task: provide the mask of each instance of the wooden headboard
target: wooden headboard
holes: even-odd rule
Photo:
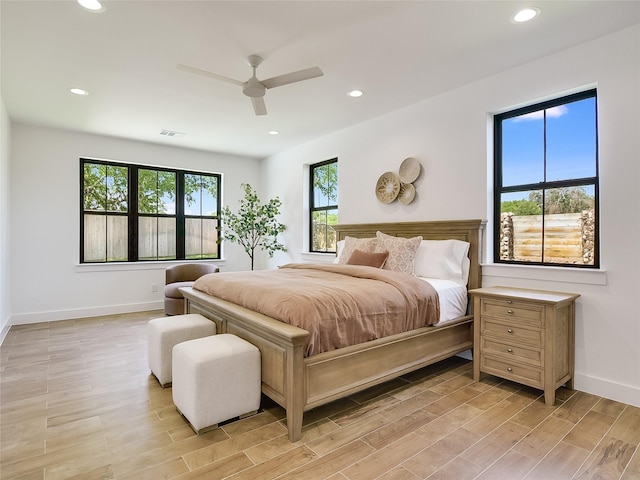
[[[375,237],[377,230],[389,235],[409,238],[421,235],[425,240],[434,240],[455,239],[468,242],[470,246],[468,255],[470,260],[470,267],[468,285],[469,289],[482,287],[482,275],[480,263],[480,241],[485,224],[484,220],[453,220],[451,221],[435,221],[413,222],[354,224],[342,224],[333,226],[337,233],[337,240],[342,240],[347,236],[360,238]]]

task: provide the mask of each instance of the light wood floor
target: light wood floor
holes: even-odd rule
[[[538,391],[486,376],[481,383],[473,383],[470,362],[456,358],[307,413],[302,440],[294,444],[287,440],[283,409],[266,400],[260,414],[227,424],[197,437],[172,405],[171,388],[162,389],[148,371],[145,323],[162,312],[142,313],[12,327],[1,348],[1,451],[0,478],[5,479],[116,479],[120,480],[197,479],[328,479],[332,480],[501,479],[640,479],[640,409],[585,393],[560,389],[555,407],[546,406]]]

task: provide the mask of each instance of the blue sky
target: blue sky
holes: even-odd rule
[[[596,176],[596,128],[595,97],[582,100],[547,109],[546,154],[546,181],[563,180]],[[544,161],[544,129],[543,110],[542,110],[503,121],[503,186],[545,182]]]

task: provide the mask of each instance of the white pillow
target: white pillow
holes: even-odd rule
[[[377,240],[376,252],[389,251],[389,256],[382,269],[411,274],[414,274],[414,263],[416,252],[422,240],[421,236],[410,238],[396,237],[388,235],[378,231],[376,234]]]
[[[415,275],[421,277],[446,279],[451,280],[463,285],[467,284],[469,269],[469,261],[468,257],[469,243],[459,240],[452,239],[448,240],[423,240],[420,245],[416,254],[414,268]]]
[[[377,241],[376,238],[359,238],[346,236],[344,240],[344,244],[337,256],[337,263],[345,265],[353,253],[357,249],[369,253],[373,253],[376,249],[376,245]]]
[[[336,245],[336,257],[333,261],[334,265],[335,264],[339,263],[339,259],[344,248],[345,242],[345,240],[339,240]]]

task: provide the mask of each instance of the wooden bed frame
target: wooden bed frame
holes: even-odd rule
[[[202,314],[216,323],[218,333],[232,333],[257,346],[261,352],[262,374],[262,392],[286,409],[288,437],[293,443],[301,438],[303,412],[455,355],[473,347],[473,317],[469,307],[468,315],[441,326],[426,327],[357,345],[319,354],[305,358],[303,354],[308,332],[237,305],[189,288],[183,288],[186,312]],[[339,241],[346,237],[375,237],[377,231],[401,237],[412,237],[420,235],[425,239],[457,239],[469,242],[470,271],[468,285],[469,289],[481,287],[480,242],[484,222],[479,220],[444,221],[339,225],[335,227]]]

